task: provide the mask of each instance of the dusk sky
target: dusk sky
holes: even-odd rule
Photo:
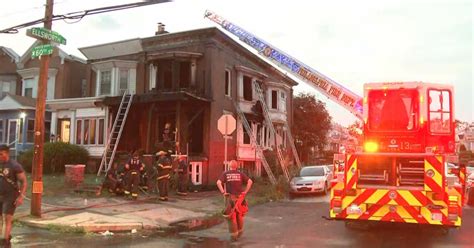
[[[465,121],[474,121],[473,56],[473,3],[469,0],[328,1],[313,0],[308,1],[201,0],[177,0],[173,2],[85,17],[72,25],[62,21],[53,22],[53,29],[64,36],[68,43],[60,48],[68,53],[84,58],[77,48],[139,37],[153,36],[159,22],[165,23],[168,32],[174,32],[218,26],[202,16],[206,9],[213,11],[322,73],[359,95],[363,94],[363,84],[368,82],[413,81],[433,82],[454,85],[455,95],[456,118]],[[44,17],[44,0],[11,0],[0,9],[0,30],[5,28]],[[128,0],[56,0],[53,14],[61,14],[105,6],[135,2]],[[296,92],[311,92],[326,104],[335,121],[345,126],[356,120],[348,111],[327,99],[300,80]],[[25,35],[26,29],[21,29],[18,34],[0,34],[0,45],[12,48],[21,56],[35,40]]]

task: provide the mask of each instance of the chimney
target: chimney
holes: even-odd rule
[[[156,32],[155,31],[155,35],[158,35],[167,33],[169,32],[165,31],[165,25],[163,23],[159,22],[158,24],[158,28]]]

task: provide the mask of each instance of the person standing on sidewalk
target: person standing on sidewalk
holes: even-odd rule
[[[185,155],[179,155],[178,160],[178,167],[176,171],[177,171],[178,175],[178,185],[177,194],[181,196],[186,196],[187,194],[187,189],[188,173],[188,169],[187,156]]]
[[[1,242],[8,247],[10,245],[12,224],[13,216],[15,209],[23,203],[24,195],[26,191],[27,181],[25,173],[21,165],[15,161],[10,159],[9,147],[5,145],[0,145],[0,204],[1,210],[0,227],[3,227],[3,223],[5,223],[4,234],[4,240]],[[18,186],[18,182],[20,182],[20,187]]]
[[[217,181],[217,187],[224,196],[226,200],[226,209],[224,214],[228,219],[229,231],[231,235],[231,240],[235,241],[243,235],[244,220],[244,216],[249,209],[245,200],[246,195],[252,187],[253,181],[245,174],[237,170],[238,164],[236,160],[232,160],[230,163],[230,170],[224,172]],[[244,182],[246,185],[246,189],[242,190]]]
[[[145,166],[144,166],[143,162],[139,159],[139,155],[137,151],[133,152],[133,156],[125,166],[126,170],[128,170],[129,175],[129,179],[127,183],[127,187],[125,191],[125,193],[127,196],[131,194],[132,197],[135,201],[138,197],[138,195],[140,180],[140,174],[143,170]]]
[[[162,201],[167,201],[168,199],[169,181],[171,176],[170,173],[172,169],[171,160],[166,156],[166,152],[162,150],[160,150],[156,155],[159,157],[156,163],[156,165],[158,173],[157,180],[159,191],[159,200]]]

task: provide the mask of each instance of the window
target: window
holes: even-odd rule
[[[10,93],[11,89],[11,83],[9,82],[0,82],[1,88],[1,95],[2,97],[6,95],[6,93]]]
[[[103,145],[104,143],[105,122],[104,118],[85,118],[83,119],[78,119],[76,122],[76,144],[81,145]]]
[[[111,72],[110,70],[108,71],[101,71],[100,74],[100,95],[107,95],[111,94]]]
[[[418,107],[419,99],[417,90],[408,89],[404,90],[373,90],[369,92],[368,97],[369,100],[368,104],[369,110],[368,114],[369,122],[369,129],[376,131],[381,131],[385,130],[390,131],[408,131],[416,129],[418,125]]]
[[[34,96],[33,91],[34,85],[35,83],[34,78],[26,78],[28,79],[24,79],[24,89],[23,96],[33,98]]]
[[[128,88],[129,74],[129,70],[125,70],[121,69],[120,72],[119,90],[120,95],[124,95],[123,94]]]
[[[179,83],[178,81],[179,88],[185,88],[189,87],[191,79],[191,63],[187,61],[183,61],[179,62]]]
[[[280,96],[280,108],[279,108],[281,111],[286,112],[286,93],[282,91],[280,93],[281,98]]]
[[[278,92],[276,90],[272,90],[271,93],[271,108],[274,109],[278,109]]]
[[[76,123],[76,144],[82,144],[82,120],[77,120]]]
[[[193,185],[201,185],[202,183],[202,166],[203,168],[202,162],[190,162],[189,170],[189,174],[190,180],[191,181]]]
[[[5,121],[6,120],[2,119],[0,121],[0,144],[5,143]]]
[[[243,137],[243,144],[250,144],[250,137],[246,129],[244,127],[242,123]],[[252,124],[250,123],[249,123],[250,125]]]
[[[230,70],[225,70],[225,95],[230,97],[231,95],[231,74]]]
[[[26,134],[27,139],[26,142],[29,143],[34,143],[34,132],[35,120],[33,119],[27,119],[27,130]]]
[[[88,93],[87,82],[85,79],[82,79],[81,82],[81,96],[83,97],[87,97]]]
[[[243,96],[244,100],[248,101],[252,101],[253,100],[252,91],[252,78],[248,76],[243,76]]]
[[[450,92],[446,90],[429,90],[429,120],[430,122],[429,126],[431,132],[436,133],[451,133],[451,115]]]
[[[99,119],[99,125],[98,129],[99,127],[98,138],[98,143],[99,145],[103,145],[104,143],[104,133],[105,129],[104,128],[105,124],[105,120],[103,119]]]

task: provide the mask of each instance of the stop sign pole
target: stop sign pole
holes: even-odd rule
[[[236,121],[234,117],[232,115],[228,114],[224,114],[219,118],[218,123],[218,129],[221,133],[222,134],[225,141],[224,154],[224,160],[225,170],[229,169],[228,168],[227,153],[227,147],[228,139],[229,139],[233,138],[229,135],[231,134],[235,131],[236,127]]]

